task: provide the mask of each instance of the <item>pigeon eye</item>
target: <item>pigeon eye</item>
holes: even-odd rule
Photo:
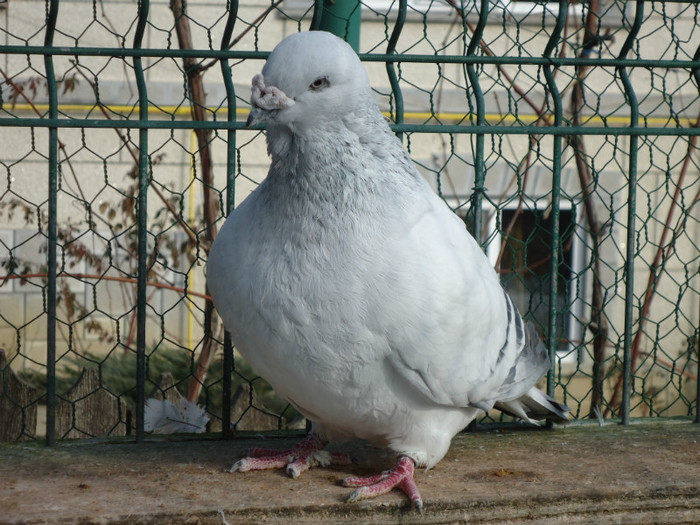
[[[329,84],[327,77],[321,77],[317,79],[308,87],[312,90],[319,90],[328,86]]]

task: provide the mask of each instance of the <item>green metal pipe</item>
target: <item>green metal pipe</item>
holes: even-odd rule
[[[355,51],[359,52],[361,17],[361,5],[359,0],[323,0],[322,3],[320,19],[318,21],[318,29],[332,33],[348,42]],[[318,1],[316,5],[318,7]]]
[[[524,126],[512,127],[497,125],[485,125],[478,127],[474,125],[393,124],[392,128],[395,132],[445,134],[473,134],[481,131],[485,135],[555,135],[568,136],[572,135],[589,136],[666,136],[685,137],[700,136],[700,127],[643,127],[631,128],[627,127],[547,126]],[[245,122],[170,120],[163,120],[142,122],[137,119],[130,120],[69,119],[68,118],[0,118],[0,127],[33,127],[46,128],[55,127],[62,128],[111,129],[205,129],[226,130],[230,129],[252,131],[265,129],[263,125],[246,127]]]
[[[696,397],[695,406],[696,410],[694,422],[697,424],[700,424],[700,378],[696,379]],[[700,376],[700,316],[698,322],[698,325],[696,329],[696,351],[697,363],[696,374]],[[698,271],[700,272],[700,267]],[[699,317],[700,315],[700,310],[699,312]]]
[[[147,199],[149,183],[148,127],[141,127],[139,131],[139,147],[137,213],[138,242],[137,251],[137,316],[136,405],[136,443],[143,443],[145,438],[144,419],[146,369],[146,320],[147,298],[147,278],[148,270],[147,266],[148,222]],[[139,120],[148,125],[148,96],[143,66],[140,57],[134,57],[134,72],[137,84],[139,105]],[[149,12],[149,0],[139,0],[138,9],[138,17],[133,46],[138,49],[142,43]]]
[[[223,353],[222,402],[222,439],[230,439],[234,436],[231,431],[231,415],[233,356],[233,349],[229,333],[225,332]],[[236,129],[227,129],[227,150],[226,207],[225,211],[227,215],[233,210],[235,202],[236,145]],[[226,93],[228,111],[226,120],[230,123],[236,123],[236,95],[232,77],[232,72],[228,58],[221,58],[220,64]],[[234,0],[232,5],[228,5],[228,15],[222,38],[221,45],[222,50],[228,49],[237,17],[238,7],[238,1]],[[209,328],[210,323],[204,325]]]
[[[476,109],[476,125],[474,162],[475,178],[474,186],[471,198],[471,204],[469,212],[471,216],[470,225],[470,230],[477,241],[482,244],[483,240],[482,229],[483,218],[482,213],[482,207],[485,190],[485,166],[484,162],[485,134],[482,130],[485,123],[485,103],[477,72],[473,64],[469,64],[465,67]],[[479,20],[466,51],[467,56],[473,56],[479,48],[488,17],[488,12],[490,4],[490,0],[481,0],[479,11]],[[462,9],[462,17],[467,16]]]
[[[402,124],[404,119],[404,105],[403,96],[396,72],[395,63],[392,61],[386,61],[386,67],[387,75],[389,79],[393,98],[395,103],[394,120],[395,124]],[[387,46],[387,55],[394,56],[396,52],[396,46],[405,22],[407,11],[407,0],[400,0],[399,5],[399,9],[392,33]],[[395,133],[399,139],[402,139],[403,132],[399,131]]]
[[[696,375],[700,376],[700,320],[699,318],[696,333],[696,350],[697,364]],[[695,404],[696,406],[695,423],[700,424],[700,377],[696,382],[696,400]],[[694,67],[692,73],[700,95],[700,67]],[[700,61],[700,45],[699,45],[693,58],[694,61]]]
[[[312,19],[309,30],[320,30],[321,26],[321,22],[323,10],[323,6],[324,0],[314,0],[314,9]]]
[[[48,161],[48,198],[47,266],[48,270],[46,303],[47,321],[47,379],[46,442],[47,446],[55,445],[56,433],[56,317],[57,295],[57,227],[58,161],[58,126],[49,126]],[[47,85],[49,96],[49,117],[53,120],[57,120],[58,114],[58,101],[56,81],[52,54],[47,53],[44,57]],[[53,44],[59,5],[59,0],[50,0],[47,11],[46,20],[45,46],[50,49]]]
[[[554,397],[555,381],[556,350],[558,338],[557,334],[559,261],[561,248],[560,235],[560,206],[561,188],[562,144],[563,137],[556,134],[553,138],[552,192],[551,205],[550,256],[549,279],[549,302],[547,344],[551,364],[547,377],[547,394]],[[562,126],[563,118],[563,103],[550,63],[542,66],[548,89],[554,108],[554,127]],[[561,38],[561,34],[566,22],[568,4],[566,0],[560,0],[558,17],[544,51],[544,57],[551,57],[556,50]]]
[[[628,426],[630,422],[631,382],[632,357],[631,352],[634,323],[634,268],[636,253],[636,200],[638,145],[638,136],[632,135],[630,139],[628,173],[628,202],[625,273],[625,303],[623,357],[623,390],[621,410],[621,423]],[[639,123],[639,110],[637,97],[627,71],[625,67],[619,67],[618,71],[630,109],[630,129],[638,128]],[[641,27],[644,13],[644,1],[640,0],[636,2],[636,11],[633,25],[620,51],[620,57],[626,57],[632,47]]]
[[[700,67],[700,60],[654,59],[588,58],[554,56],[549,58],[537,57],[497,56],[478,55],[468,56],[463,55],[411,54],[390,55],[378,53],[360,53],[358,55],[362,61],[371,62],[424,63],[487,64],[491,65],[542,66],[549,63],[552,67],[559,68],[566,66],[605,67],[623,67],[681,69],[693,70]],[[60,47],[0,45],[0,54],[23,55],[43,55],[47,54],[67,56],[97,56],[121,58],[126,57],[187,58],[208,58],[221,59],[222,57],[234,60],[266,60],[270,51],[212,50],[203,49],[193,50],[143,48],[139,49],[129,48]]]

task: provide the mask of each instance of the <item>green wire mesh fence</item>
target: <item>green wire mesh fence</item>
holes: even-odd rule
[[[628,421],[634,417],[698,417],[698,347],[700,324],[700,155],[696,149],[700,115],[700,6],[691,2],[388,0],[343,1],[275,0],[270,2],[9,0],[0,4],[0,367],[0,440],[134,434],[139,442],[149,428],[144,416],[149,396],[200,403],[205,412],[191,431],[304,427],[302,417],[280,400],[231,348],[204,289],[207,252],[225,215],[265,177],[267,161],[261,129],[245,129],[250,80],[275,44],[290,33],[311,28],[332,30],[358,46],[379,102],[429,182],[479,239],[521,311],[539,326],[555,363],[545,386],[578,417]]]

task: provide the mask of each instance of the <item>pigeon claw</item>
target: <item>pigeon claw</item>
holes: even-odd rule
[[[314,466],[313,456],[307,457],[302,457],[295,460],[286,465],[286,472],[289,477],[296,479],[299,475]]]
[[[225,469],[226,472],[232,472],[230,473],[241,471],[246,471],[241,469],[244,467],[244,463],[243,459],[241,459],[233,464],[229,469]]]
[[[283,468],[288,462],[288,456],[283,454],[273,456],[261,457],[252,456],[243,458],[237,461],[227,472],[245,472],[255,470],[276,469]]]
[[[284,450],[272,450],[260,448],[253,448],[248,451],[248,456],[238,460],[227,472],[244,472],[253,470],[284,469],[290,477],[295,478],[310,468],[316,466],[327,466],[331,464],[338,464],[345,465],[351,462],[349,455],[341,453],[330,453],[323,450],[325,443],[314,435],[310,434],[290,449]]]
[[[421,497],[414,479],[415,464],[412,459],[406,456],[401,456],[394,468],[381,474],[367,477],[352,477],[342,480],[341,485],[348,487],[359,487],[349,497],[346,501],[351,503],[385,494],[397,487],[406,494],[414,507],[423,515],[423,505]]]

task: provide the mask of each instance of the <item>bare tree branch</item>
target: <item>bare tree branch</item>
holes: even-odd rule
[[[216,235],[216,221],[218,217],[218,200],[214,191],[213,178],[213,165],[210,145],[211,139],[211,131],[203,129],[195,130],[200,158],[203,201],[204,241],[201,245],[207,253]],[[205,318],[204,336],[197,366],[188,388],[188,401],[196,402],[201,391],[209,366],[214,355],[212,334],[213,326],[213,304],[211,300],[207,300],[204,307]],[[183,61],[184,70],[186,75],[193,121],[202,121],[207,120],[206,107],[206,96],[202,76],[203,71],[198,65],[195,58],[185,57]],[[194,49],[189,21],[183,0],[172,0],[170,5],[175,18],[175,26],[180,49]]]

